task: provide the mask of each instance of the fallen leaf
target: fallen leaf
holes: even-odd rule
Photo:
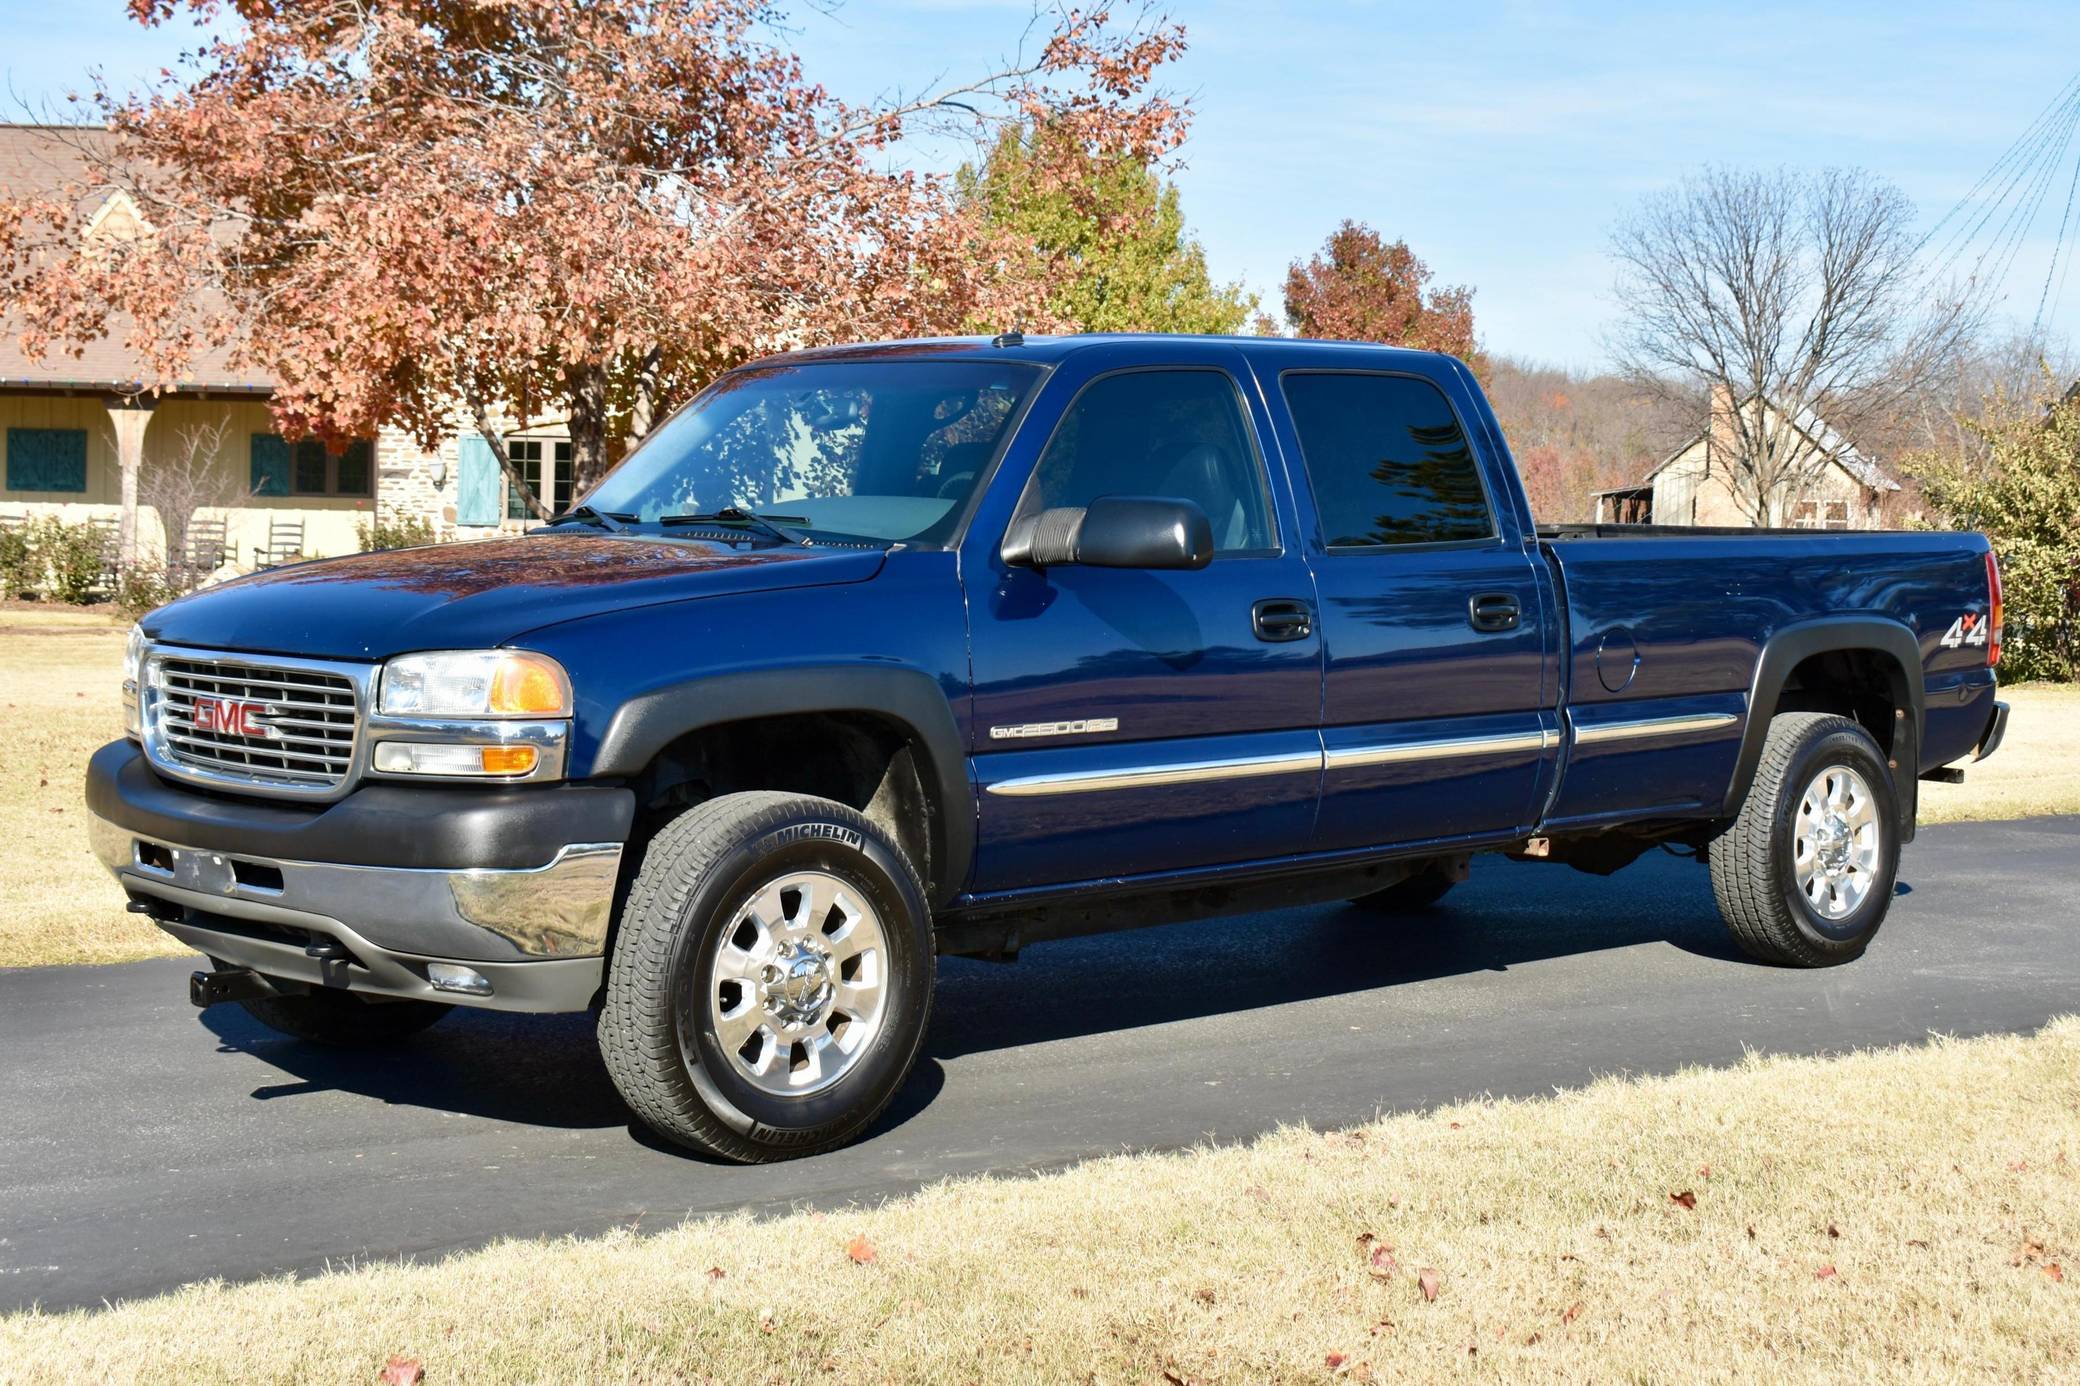
[[[1670,1201],[1686,1209],[1694,1209],[1696,1202],[1696,1195],[1691,1191],[1686,1190],[1681,1192],[1673,1192],[1669,1194]]]
[[[398,1354],[390,1357],[380,1371],[378,1379],[382,1386],[415,1386],[424,1381],[424,1367],[418,1360]]]
[[[1583,1309],[1582,1303],[1578,1301],[1570,1305],[1560,1316],[1562,1324],[1571,1324],[1579,1317]]]
[[[1814,1273],[1817,1279],[1825,1280],[1836,1276],[1837,1272],[1835,1266],[1830,1263],[1817,1269]]]
[[[2054,1262],[2047,1264],[2041,1268],[2044,1274],[2055,1283],[2063,1283],[2063,1272],[2059,1263]]]
[[[1441,1274],[1432,1268],[1424,1268],[1418,1273],[1417,1282],[1425,1302],[1435,1302],[1441,1286]]]
[[[859,1234],[847,1243],[845,1250],[849,1258],[856,1264],[863,1265],[872,1264],[877,1258],[876,1248],[864,1234]]]

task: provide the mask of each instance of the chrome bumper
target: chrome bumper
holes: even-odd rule
[[[442,870],[293,861],[200,849],[141,836],[97,815],[90,817],[91,847],[133,898],[162,904],[152,915],[169,933],[212,957],[279,978],[381,994],[525,1011],[583,1010],[600,985],[622,850],[619,843],[572,844],[538,868]],[[490,984],[490,992],[473,995],[434,987],[425,968],[431,962],[463,963]],[[344,947],[347,957],[320,946],[327,939]]]

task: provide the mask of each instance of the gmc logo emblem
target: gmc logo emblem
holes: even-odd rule
[[[262,703],[207,697],[195,699],[192,720],[196,730],[261,739],[275,739],[280,734],[264,720],[273,710]]]

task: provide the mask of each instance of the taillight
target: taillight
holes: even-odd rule
[[[1988,588],[1988,667],[1996,666],[2000,660],[2003,628],[2003,600],[2001,579],[1998,560],[1990,548],[1985,557]]]

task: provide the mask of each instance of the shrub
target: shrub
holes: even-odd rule
[[[183,595],[192,588],[192,583],[185,583],[172,571],[154,562],[140,561],[124,568],[118,575],[113,596],[116,605],[124,614],[134,619]]]
[[[32,540],[39,571],[36,576],[49,597],[76,605],[88,604],[101,581],[106,563],[105,534],[90,524],[67,524],[55,516],[45,516],[35,522]]]
[[[1977,455],[1921,457],[1910,462],[1927,498],[1953,525],[1986,532],[2002,565],[2005,609],[2002,680],[2073,679],[2080,670],[2080,395],[2061,395],[2048,377],[2041,399],[2025,402],[1997,400],[1985,419],[1964,421],[1968,438],[1977,444]]]
[[[370,520],[356,522],[356,531],[360,549],[365,552],[432,545],[437,542],[438,536],[433,521],[423,516],[395,514],[385,515],[379,513]]]
[[[16,597],[39,588],[41,567],[31,524],[0,526],[0,597]]]

